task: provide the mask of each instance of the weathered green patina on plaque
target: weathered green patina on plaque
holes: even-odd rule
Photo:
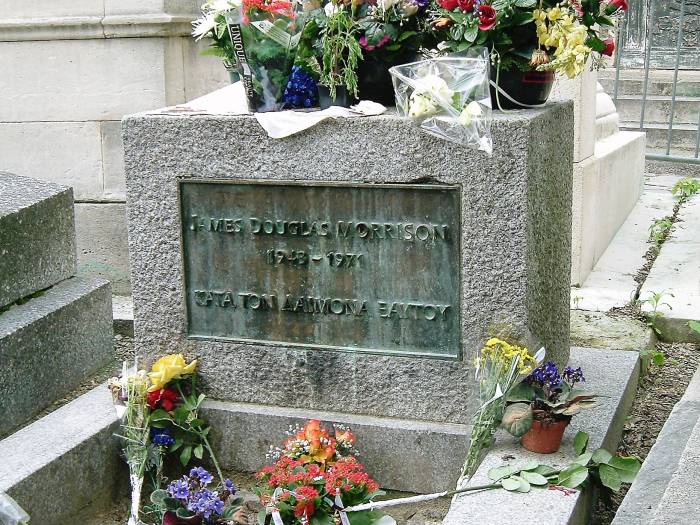
[[[238,182],[186,180],[180,182],[182,237],[188,329],[189,337],[241,341],[277,345],[455,358],[460,355],[460,248],[460,193],[455,186]]]

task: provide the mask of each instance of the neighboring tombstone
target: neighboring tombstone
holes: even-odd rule
[[[138,114],[124,119],[128,220],[134,303],[136,352],[151,359],[170,351],[201,358],[200,369],[209,396],[226,402],[211,404],[209,417],[222,444],[223,463],[247,469],[260,467],[267,446],[277,443],[285,426],[309,415],[351,424],[358,434],[363,457],[384,487],[420,491],[445,489],[456,480],[468,441],[469,421],[476,407],[472,360],[487,337],[501,333],[504,326],[533,346],[546,345],[550,359],[562,364],[568,360],[573,116],[570,103],[493,116],[494,153],[492,157],[430,136],[393,115],[330,122],[284,140],[270,140],[252,116]]]
[[[652,69],[674,69],[678,55],[680,69],[700,69],[700,0],[630,0],[629,10],[622,34],[622,62],[625,67],[644,67],[646,57],[649,52],[649,64]],[[679,52],[679,28],[682,33]]]

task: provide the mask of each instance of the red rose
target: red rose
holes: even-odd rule
[[[449,11],[453,11],[458,5],[458,1],[460,0],[438,0],[438,4],[444,9],[448,10]]]
[[[176,390],[167,386],[165,389],[158,390],[148,393],[148,397],[147,402],[150,409],[155,410],[160,403],[160,407],[169,412],[173,410],[178,399],[178,394]]]
[[[495,9],[491,6],[487,5],[480,5],[478,9],[479,25],[479,29],[483,31],[487,31],[493,28],[496,24],[497,13]]]
[[[615,40],[612,38],[607,38],[607,39],[603,41],[606,46],[606,47],[602,52],[601,50],[601,54],[608,56],[612,56],[615,50]]]
[[[457,4],[462,11],[467,12],[471,12],[474,10],[475,0],[457,0]]]
[[[610,0],[606,9],[607,14],[611,14],[619,10],[626,12],[629,8],[627,0]]]

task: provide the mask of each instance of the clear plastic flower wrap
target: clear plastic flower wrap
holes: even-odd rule
[[[475,48],[465,53],[427,59],[394,67],[390,69],[394,86],[397,110],[400,116],[407,118],[429,134],[466,146],[475,147],[490,154],[492,153],[492,142],[490,130],[491,120],[491,103],[489,89],[489,60],[486,48]]]
[[[24,525],[29,523],[30,517],[17,503],[17,502],[8,495],[0,491],[0,525]]]

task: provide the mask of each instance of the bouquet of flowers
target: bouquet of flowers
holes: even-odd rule
[[[482,453],[493,444],[493,436],[502,419],[508,394],[521,376],[528,375],[539,363],[544,357],[544,349],[539,350],[535,356],[531,356],[527,348],[515,345],[498,338],[491,338],[485,343],[476,360],[476,376],[479,386],[479,396],[480,406],[472,419],[472,429],[470,443],[465,462],[462,471],[463,476],[471,477],[475,472],[482,458]]]
[[[441,42],[440,48],[450,51],[463,51],[474,46],[486,46],[493,51],[496,70],[552,70],[565,74],[571,78],[581,74],[589,57],[594,53],[611,56],[615,47],[613,38],[604,36],[605,29],[614,27],[619,16],[629,8],[626,0],[438,0],[431,10],[432,24]]]
[[[123,454],[129,467],[132,498],[129,525],[138,525],[142,490],[147,473],[151,475],[152,485],[157,489],[161,487],[164,481],[163,469],[165,457],[177,453],[181,465],[186,466],[193,458],[202,459],[206,450],[222,482],[223,478],[218,463],[208,440],[209,429],[198,415],[198,411],[205,398],[204,394],[198,393],[196,382],[197,360],[187,363],[182,354],[169,354],[154,362],[150,372],[138,369],[137,363],[129,370],[125,362],[121,376],[110,380],[109,386],[113,394],[116,409],[121,421],[119,437],[123,440]]]
[[[237,65],[237,53],[229,36],[226,15],[241,7],[241,0],[209,0],[201,6],[202,16],[193,22],[192,36],[198,41],[206,38],[209,42],[209,47],[201,54],[216,56],[222,59],[226,68],[231,76],[232,81],[238,80]]]
[[[354,454],[355,437],[349,429],[336,424],[332,432],[322,426],[318,420],[311,420],[303,427],[290,428],[290,436],[281,448],[272,448],[268,457],[275,462],[263,468],[256,474],[259,484],[256,491],[274,523],[282,522],[287,525],[315,523],[329,525],[340,522],[353,525],[364,524],[372,525],[382,519],[382,525],[390,525],[395,522],[381,512],[369,510],[345,514],[343,508],[370,502],[377,496],[384,494],[366,472],[363,465],[358,462]]]
[[[303,19],[299,18],[300,5],[296,2],[289,0],[243,0],[240,8],[225,14],[231,40],[236,56],[238,70],[244,83],[250,111],[259,112],[282,110],[285,104],[283,95],[291,74],[303,25]]]
[[[558,428],[557,439],[548,447],[546,453],[558,450],[563,432],[573,416],[584,409],[597,406],[597,395],[575,386],[579,383],[586,382],[581,368],[566,367],[561,375],[555,363],[549,362],[537,368],[508,394],[508,405],[503,416],[503,425],[512,435],[523,438],[523,445],[532,449],[532,441],[538,440],[537,430]]]
[[[486,50],[482,49],[480,53],[473,52],[464,56],[450,56],[430,59],[394,67],[390,70],[393,78],[398,113],[414,122],[422,129],[435,136],[467,146],[474,146],[489,153],[493,150],[490,132],[491,110],[488,79],[489,64]]]

